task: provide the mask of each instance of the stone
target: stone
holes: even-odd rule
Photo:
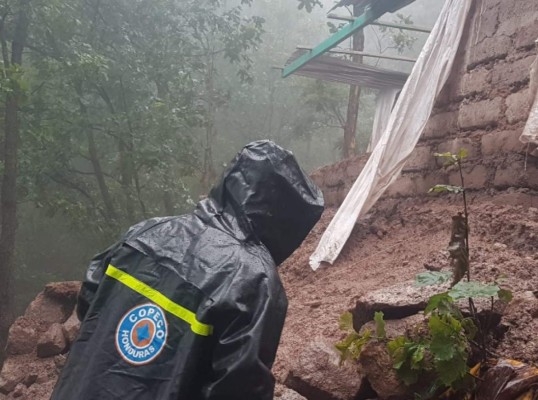
[[[66,307],[65,305],[58,301],[45,295],[43,291],[37,295],[37,296],[30,304],[27,308],[25,313],[25,317],[31,320],[48,325],[55,323],[61,323],[65,322],[72,312],[72,308]]]
[[[47,400],[51,397],[54,387],[56,383],[56,378],[43,383],[39,385],[35,384],[28,388],[25,397],[21,400]]]
[[[286,386],[296,391],[308,399],[325,400],[351,400],[356,398],[362,387],[363,380],[356,367],[346,363],[341,366],[339,364],[339,355],[334,348],[334,344],[326,340],[319,338],[306,344],[304,349],[292,366],[285,381]]]
[[[364,346],[359,357],[360,370],[366,377],[372,388],[377,394],[380,399],[407,398],[411,393],[410,389],[403,384],[399,379],[393,366],[393,362],[384,343],[375,341],[371,341]]]
[[[404,171],[409,170],[426,170],[432,168],[434,164],[435,160],[430,146],[419,146],[414,149],[404,167]]]
[[[521,130],[508,130],[506,131],[497,131],[483,135],[481,138],[481,151],[483,156],[494,155],[504,152],[518,152],[523,150],[525,145],[520,142],[519,138],[521,134]]]
[[[7,344],[7,355],[15,355],[28,354],[34,351],[37,340],[37,335],[35,329],[31,326],[30,321],[20,316],[10,328]]]
[[[478,93],[482,93],[491,89],[490,80],[491,82],[491,75],[490,71],[483,67],[479,67],[463,75],[462,81],[460,86],[459,95],[465,97]]]
[[[81,281],[66,281],[64,282],[56,282],[48,283],[45,287],[44,292],[46,296],[69,303],[74,305],[81,287]]]
[[[41,337],[38,342],[37,347],[37,356],[41,358],[51,357],[60,354],[65,351],[67,347],[67,343],[62,329],[62,325],[58,323],[54,323]]]
[[[465,167],[464,170],[465,187],[469,189],[481,189],[487,186],[488,180],[489,182],[490,170],[486,166],[482,165],[478,165],[470,167]],[[459,171],[452,171],[449,176],[449,184],[456,186],[461,186],[461,179]]]
[[[496,98],[475,102],[465,102],[460,105],[458,123],[461,129],[481,128],[489,126],[495,126],[499,122],[501,114],[502,100],[501,96]]]
[[[529,118],[529,113],[533,100],[530,95],[530,90],[526,88],[526,90],[515,93],[507,97],[506,101],[507,109],[506,113],[507,121],[512,124],[521,121],[525,121]]]
[[[75,309],[72,314],[67,321],[62,324],[62,328],[66,339],[69,345],[73,343],[76,339],[78,335],[80,328],[80,322]]]
[[[521,182],[523,178],[524,174],[524,166],[522,162],[514,162],[506,166],[502,166],[498,167],[495,174],[494,183],[495,187],[504,188],[514,186],[518,186]]]
[[[18,384],[10,395],[10,397],[15,398],[20,398],[26,394],[27,388],[24,384],[20,383],[22,384]]]
[[[275,388],[275,393],[274,400],[307,400],[307,399],[291,389],[279,384],[277,384]]]
[[[467,63],[468,70],[479,64],[488,62],[492,60],[503,58],[509,53],[512,48],[512,41],[510,37],[504,36],[494,36],[496,37],[486,38],[475,45],[470,46],[467,51]]]
[[[422,136],[426,138],[433,138],[450,136],[452,134],[456,133],[458,129],[458,112],[442,112],[434,115],[430,117],[424,129]]]
[[[418,326],[422,324],[426,321],[424,314],[416,314],[401,319],[387,320],[385,322],[385,329],[386,335],[388,339],[393,339],[399,336],[412,336],[413,330]],[[361,327],[360,332],[361,334],[368,330],[375,333],[376,325],[374,321],[369,321]]]
[[[5,361],[0,374],[0,393],[9,393],[13,391],[19,383],[23,382],[26,376],[26,373],[22,367],[18,363],[16,358],[10,358]]]
[[[415,184],[413,180],[410,176],[401,176],[388,187],[386,192],[386,196],[392,197],[409,196],[413,195],[416,191]]]
[[[416,286],[414,281],[405,281],[389,287],[372,291],[360,297],[357,302],[355,308],[352,310],[354,330],[359,331],[363,325],[372,320],[376,311],[383,311],[385,320],[399,319],[417,314],[425,309],[430,297],[438,293],[448,290],[449,282],[442,285],[438,285],[422,287]]]
[[[491,85],[497,89],[505,87],[513,86],[513,85],[528,81],[530,77],[530,68],[532,63],[536,58],[534,55],[517,60],[504,60],[496,63],[491,71]]]

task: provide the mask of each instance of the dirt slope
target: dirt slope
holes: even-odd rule
[[[302,246],[281,268],[281,274],[289,299],[289,311],[274,369],[277,380],[284,381],[290,367],[306,343],[318,337],[324,337],[336,341],[342,337],[337,324],[339,315],[354,305],[358,297],[370,290],[386,287],[413,278],[416,273],[425,271],[425,265],[448,268],[446,248],[450,233],[451,216],[461,210],[461,197],[449,196],[381,200],[368,215],[358,223],[340,257],[334,265],[324,265],[315,273],[308,267],[308,259],[336,210],[328,209]],[[510,190],[503,192],[483,192],[470,194],[470,239],[472,276],[485,282],[502,278],[504,286],[516,292],[538,291],[538,194],[527,190]],[[501,355],[514,357],[527,362],[538,362],[538,314],[530,318],[526,313],[524,319],[514,314],[511,327],[498,351]]]

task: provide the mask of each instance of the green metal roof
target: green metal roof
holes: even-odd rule
[[[317,46],[304,55],[285,67],[282,72],[282,77],[284,78],[292,74],[310,61],[323,54],[343,41],[350,37],[359,30],[362,29],[383,15],[388,12],[393,12],[413,2],[415,0],[342,0],[341,3],[350,2],[353,4],[358,1],[365,6],[364,13]]]

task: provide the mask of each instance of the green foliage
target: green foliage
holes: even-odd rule
[[[465,282],[463,281],[456,284],[449,292],[449,296],[456,300],[467,298],[499,297],[498,296],[500,289],[497,285],[484,284],[479,282],[473,281]]]
[[[442,284],[450,280],[452,276],[452,273],[447,271],[427,271],[429,272],[420,273],[415,276],[415,285],[420,287],[421,286],[428,286]]]
[[[403,54],[407,49],[412,49],[414,45],[418,38],[410,33],[410,32],[403,29],[384,27],[380,25],[379,29],[384,36],[389,38],[391,43],[387,48],[380,48],[379,50],[382,52],[388,49],[392,49],[396,50],[399,54]],[[395,24],[411,26],[414,24],[410,15],[406,16],[401,13],[397,13],[396,18],[392,19]]]
[[[403,336],[400,336],[388,342],[387,349],[394,363],[393,365],[403,383],[409,386],[415,384],[423,373],[430,369],[429,363],[426,357],[427,343],[416,342]]]
[[[383,312],[375,312],[374,316],[374,320],[376,325],[376,337],[379,339],[385,339],[386,337],[385,324],[384,318],[383,320],[384,314]]]
[[[347,333],[346,337],[341,341],[337,342],[335,345],[336,350],[340,353],[340,363],[347,361],[354,361],[358,360],[363,347],[366,344],[372,339],[383,340],[386,338],[385,325],[382,312],[375,312],[374,319],[376,327],[375,337],[370,330],[365,330],[363,334],[360,334],[355,331],[353,327],[353,318],[351,312],[346,312],[340,316],[339,322],[339,326],[341,330]]]
[[[422,377],[429,376],[430,386],[426,389],[427,393],[434,394],[438,389],[447,388],[461,388],[468,384],[466,380],[469,369],[467,365],[469,354],[469,342],[476,333],[476,327],[471,319],[463,317],[460,311],[453,303],[453,299],[446,293],[441,293],[431,298],[425,311],[429,316],[427,333],[422,335],[418,339],[405,337],[398,337],[388,343],[387,348],[393,360],[395,368],[400,379],[407,385],[413,385]]]
[[[300,10],[304,9],[308,12],[310,13],[316,6],[323,7],[323,4],[318,0],[298,0],[299,4],[298,5],[298,9]]]
[[[468,150],[464,148],[463,148],[458,151],[458,153],[454,154],[450,152],[438,153],[434,153],[434,157],[441,158],[445,160],[445,166],[459,165],[464,159],[468,157]]]

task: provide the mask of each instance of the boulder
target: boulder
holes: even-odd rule
[[[56,381],[56,379],[50,380],[42,384],[34,384],[28,388],[23,396],[18,399],[23,400],[49,400],[52,394]]]
[[[19,317],[10,328],[7,344],[7,355],[15,355],[28,354],[33,352],[36,346],[37,338],[36,332],[31,323],[24,317]]]
[[[27,308],[25,313],[25,317],[39,324],[44,324],[45,326],[49,326],[54,323],[64,323],[71,314],[74,307],[74,303],[70,306],[46,295],[45,292],[40,292],[37,296],[30,304]]]
[[[275,388],[274,400],[307,400],[307,399],[296,392],[282,385],[277,384]]]
[[[37,356],[41,358],[52,357],[52,356],[60,354],[65,351],[67,347],[67,343],[63,332],[62,325],[58,323],[53,323],[50,327],[41,337],[38,342],[37,347]]]
[[[308,399],[325,400],[348,400],[355,399],[363,387],[363,378],[359,373],[355,366],[348,364],[339,365],[340,358],[332,343],[323,339],[316,339],[306,345],[303,351],[292,366],[288,375],[285,381],[285,385]]]
[[[423,310],[426,306],[430,297],[438,293],[448,290],[448,284],[422,287],[417,287],[413,281],[405,281],[389,287],[373,291],[360,297],[352,311],[354,330],[359,331],[364,324],[372,320],[376,311],[383,311],[385,320],[399,319],[414,315]]]
[[[4,364],[0,374],[0,393],[6,394],[11,392],[15,389],[17,385],[25,380],[26,376],[26,372],[18,364],[16,359],[10,358],[4,362]]]
[[[410,398],[410,390],[399,380],[393,367],[393,363],[384,343],[375,341],[371,341],[364,346],[360,355],[359,362],[361,371],[367,379],[371,387],[377,394],[380,399],[389,399],[393,400]]]
[[[63,331],[66,339],[70,346],[76,339],[78,335],[80,328],[80,322],[77,316],[76,310],[74,310],[72,314],[62,326]]]
[[[386,335],[388,339],[393,339],[399,336],[406,336],[413,337],[416,330],[420,327],[425,325],[427,320],[423,313],[407,317],[402,319],[394,320],[389,320],[385,321],[385,329]],[[360,333],[362,334],[365,330],[369,330],[375,333],[376,325],[374,321],[370,321],[361,327]]]
[[[21,383],[15,387],[15,388],[12,393],[11,392],[8,398],[18,399],[21,398],[26,394],[27,390],[27,386]]]
[[[44,291],[45,295],[51,298],[72,306],[76,303],[77,295],[80,290],[81,286],[81,282],[77,281],[67,281],[65,282],[53,282],[46,285]]]

